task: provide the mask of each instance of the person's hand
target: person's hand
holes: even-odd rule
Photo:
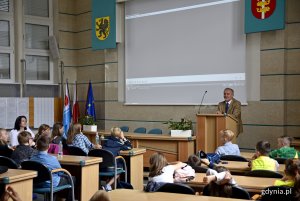
[[[287,181],[288,179],[286,176],[282,177],[281,181],[282,180],[283,181]]]
[[[252,161],[249,161],[248,163],[248,167],[250,167],[251,169],[252,165]]]
[[[102,149],[102,146],[99,144],[95,144],[94,147],[96,149]]]
[[[229,182],[232,178],[232,174],[231,176],[230,172],[227,171],[225,174],[224,178],[220,181],[220,185],[225,185],[223,184],[229,183]]]
[[[33,138],[30,138],[29,141],[29,146],[31,147],[35,146],[35,141],[34,143]]]
[[[256,153],[252,156],[251,160],[252,158],[253,160],[257,158],[258,158],[258,154]]]
[[[210,183],[212,181],[216,181],[217,179],[215,175],[211,175],[203,177],[203,182],[206,183]]]
[[[122,140],[125,139],[123,131],[120,132],[120,137]]]
[[[201,162],[206,165],[209,166],[210,163],[208,159],[204,158],[205,159],[200,159]]]
[[[1,201],[8,201],[10,197],[13,201],[22,201],[20,197],[19,196],[19,195],[12,187],[8,186],[3,195],[1,198]]]

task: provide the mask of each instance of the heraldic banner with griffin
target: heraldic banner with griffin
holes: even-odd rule
[[[114,0],[93,0],[92,5],[92,49],[95,50],[99,50],[112,48],[116,48],[116,1]]]

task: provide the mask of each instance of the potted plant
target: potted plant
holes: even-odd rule
[[[86,115],[88,116],[85,116],[78,121],[83,125],[83,129],[84,131],[88,131],[97,132],[97,126],[94,120],[94,117],[92,116]]]
[[[171,136],[174,137],[191,137],[192,135],[192,121],[188,119],[182,118],[181,121],[173,121],[173,119],[171,119],[167,122],[164,124],[168,124],[168,128],[171,129]]]

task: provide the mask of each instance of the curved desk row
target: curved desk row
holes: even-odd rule
[[[196,136],[179,138],[180,137],[172,137],[168,134],[156,135],[158,134],[148,134],[136,133],[124,132],[125,137],[129,139],[132,143],[133,147],[138,148],[145,148],[147,153],[144,153],[144,157],[143,162],[144,167],[149,167],[149,159],[152,154],[156,152],[160,152],[164,154],[169,162],[176,161],[187,161],[188,156],[195,153],[195,146]],[[91,142],[95,142],[95,138],[96,132],[92,132],[82,131],[91,141]],[[110,135],[110,131],[98,131],[99,135],[108,136]]]

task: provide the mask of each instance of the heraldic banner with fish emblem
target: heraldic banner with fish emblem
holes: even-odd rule
[[[92,49],[95,50],[99,50],[112,48],[116,48],[116,1],[114,0],[93,0],[92,3]]]
[[[249,33],[267,31],[273,30],[284,29],[285,27],[285,0],[245,0],[245,33]]]

